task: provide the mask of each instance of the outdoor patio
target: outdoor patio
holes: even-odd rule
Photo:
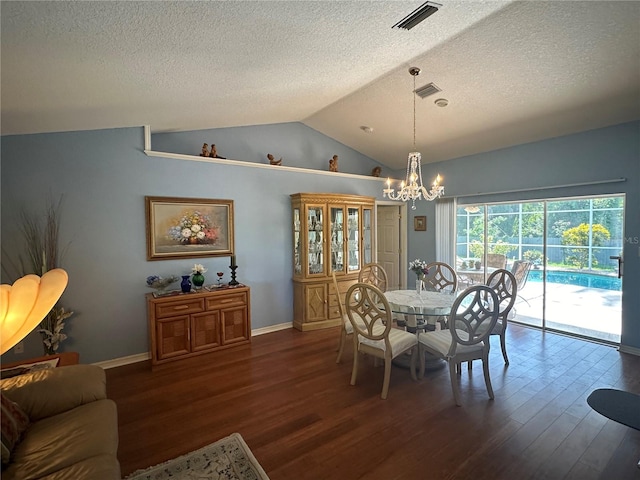
[[[546,318],[546,327],[562,331],[609,342],[619,343],[621,332],[621,292],[610,290],[555,283],[547,283]],[[543,298],[543,282],[529,281],[519,293],[523,297],[517,299],[515,306],[516,316],[513,321],[542,328]],[[529,302],[528,306],[522,298]]]

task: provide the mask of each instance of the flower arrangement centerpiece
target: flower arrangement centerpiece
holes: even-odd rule
[[[196,287],[200,287],[204,284],[205,278],[202,274],[208,271],[203,265],[199,264],[195,264],[192,268],[192,282]]]
[[[422,291],[423,287],[423,282],[424,276],[430,272],[427,267],[427,263],[419,259],[414,259],[416,260],[410,262],[409,265],[410,270],[414,272],[417,276],[416,283],[416,292],[420,295]]]
[[[420,280],[424,278],[429,272],[427,267],[427,263],[419,259],[415,259],[415,260],[409,263],[410,270],[414,272]]]
[[[177,241],[183,244],[214,244],[218,241],[219,235],[219,226],[214,224],[210,216],[197,210],[192,211],[187,211],[180,217],[174,220],[168,231],[167,237],[173,241]]]
[[[168,286],[177,281],[179,277],[172,275],[168,277],[164,278],[160,276],[153,275],[147,277],[146,282],[147,286],[155,289],[160,293],[164,292]]]

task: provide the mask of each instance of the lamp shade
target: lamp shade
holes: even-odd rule
[[[4,284],[0,285],[0,354],[3,354],[17,344],[36,327],[55,305],[66,288],[68,281],[68,276],[65,270],[57,268],[47,272],[41,277],[31,274],[18,279],[13,285]]]

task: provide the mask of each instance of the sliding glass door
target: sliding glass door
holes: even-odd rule
[[[609,258],[621,256],[623,247],[623,215],[624,197],[583,198],[547,202],[546,266],[545,277],[547,287],[545,317],[547,327],[583,336],[619,343],[621,331],[621,280],[618,276],[618,260]]]
[[[506,268],[517,276],[519,289],[514,321],[534,326],[616,343],[620,342],[621,316],[621,280],[618,276],[618,258],[621,254],[624,236],[623,225],[624,196],[611,196],[553,200],[459,206],[457,212],[457,270],[463,286],[484,281],[491,272],[498,268]]]

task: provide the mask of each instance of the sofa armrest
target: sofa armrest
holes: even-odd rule
[[[0,386],[2,393],[15,402],[26,412],[31,421],[34,421],[64,412],[83,404],[106,398],[106,376],[103,368],[93,365],[74,365],[37,371],[2,380]]]

